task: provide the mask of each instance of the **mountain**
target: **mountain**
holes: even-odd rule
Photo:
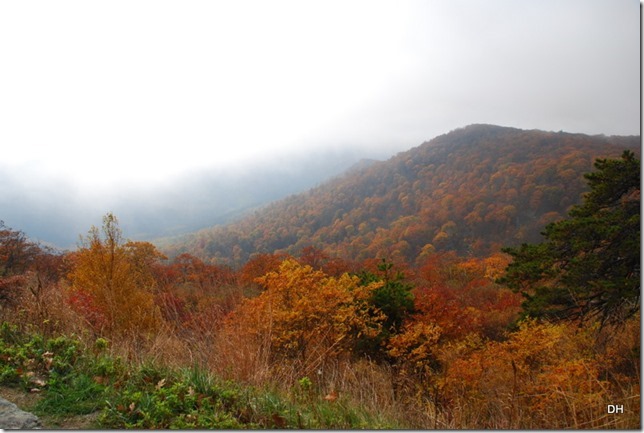
[[[216,262],[239,266],[255,253],[286,252],[295,254],[310,245],[334,255],[355,260],[377,257],[400,258],[412,263],[419,257],[434,251],[455,251],[459,254],[481,256],[497,251],[503,246],[539,241],[545,224],[564,217],[571,206],[578,203],[587,187],[583,174],[592,170],[596,158],[619,157],[625,148],[640,154],[640,137],[600,136],[510,128],[491,125],[472,125],[450,132],[383,162],[368,161],[354,166],[344,174],[306,192],[290,196],[266,206],[235,222],[206,229],[184,237],[163,248],[171,255],[185,252]]]

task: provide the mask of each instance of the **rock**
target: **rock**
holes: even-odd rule
[[[0,429],[35,429],[42,428],[42,425],[38,417],[28,412],[26,412],[20,409],[14,404],[0,397]]]

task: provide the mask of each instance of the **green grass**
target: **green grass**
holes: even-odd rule
[[[100,397],[106,395],[106,387],[95,382],[93,378],[85,374],[74,374],[68,376],[68,379],[60,377],[50,379],[44,399],[37,403],[34,408],[34,412],[55,416],[83,415],[92,413],[102,408],[103,403]]]

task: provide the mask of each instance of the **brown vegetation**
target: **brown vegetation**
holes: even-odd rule
[[[414,285],[415,310],[407,315],[399,331],[387,333],[377,346],[364,347],[363,342],[381,333],[384,315],[370,303],[371,296],[384,282],[362,284],[359,278],[345,273],[334,277],[301,261],[311,262],[311,251],[302,259],[284,257],[281,261],[265,256],[238,272],[206,264],[187,254],[172,261],[163,258],[150,244],[113,244],[114,250],[102,250],[111,240],[98,237],[72,255],[49,257],[41,252],[15,274],[2,278],[12,301],[3,300],[2,318],[49,334],[76,333],[92,340],[99,336],[112,340],[111,350],[136,364],[152,361],[170,366],[202,365],[219,377],[254,385],[275,387],[290,395],[304,377],[311,382],[312,397],[330,404],[341,401],[397,420],[402,425],[417,428],[639,428],[639,316],[618,327],[577,327],[574,323],[522,322],[515,330],[511,328],[520,309],[520,297],[494,282],[509,257],[499,254],[480,259],[464,259],[453,253],[428,254],[418,267],[400,269]],[[96,275],[86,281],[82,274],[111,269],[97,267],[106,251],[129,270],[127,279],[114,271],[109,282]],[[44,279],[37,271],[41,259],[55,261],[64,269],[57,278]],[[115,290],[124,313],[113,314],[108,294],[99,291]],[[266,272],[250,290],[246,278],[258,268]],[[625,415],[606,414],[607,404],[624,405]],[[78,293],[84,287],[85,308],[80,308]],[[364,269],[373,269],[373,264],[364,263]],[[136,313],[145,305],[146,315]]]

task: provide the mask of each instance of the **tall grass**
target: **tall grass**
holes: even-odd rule
[[[447,345],[443,347],[444,371],[434,371],[433,376],[405,375],[388,364],[349,355],[327,358],[314,351],[306,360],[277,358],[270,350],[270,336],[252,341],[234,329],[222,327],[223,316],[210,323],[210,327],[188,335],[182,327],[165,325],[154,335],[131,334],[108,336],[109,344],[96,345],[98,336],[64,302],[64,287],[56,286],[36,296],[27,292],[16,308],[0,310],[0,316],[14,324],[14,328],[2,328],[2,347],[25,343],[25,334],[40,335],[41,343],[32,342],[30,347],[43,346],[25,357],[38,360],[43,370],[48,342],[61,335],[73,336],[79,360],[73,369],[50,375],[38,410],[50,413],[86,413],[97,410],[105,411],[101,421],[103,426],[148,428],[245,427],[476,429],[637,429],[641,427],[639,354],[632,351],[639,347],[639,318],[620,330],[604,329],[585,340],[570,340],[572,332],[562,337],[566,346],[552,352],[553,356],[566,350],[583,360],[587,359],[600,372],[584,371],[585,362],[573,363],[577,376],[557,376],[556,365],[547,365],[530,375],[518,376],[509,362],[489,362],[488,381],[467,389],[446,383],[446,370],[481,349],[465,351]],[[29,386],[25,365],[3,368],[0,380],[15,386]],[[607,414],[608,404],[624,406],[624,414]],[[538,391],[538,381],[546,379],[557,385]],[[214,417],[205,416],[209,410],[221,414]],[[128,408],[134,402],[140,413]],[[167,405],[174,398],[178,399],[175,406]],[[65,344],[53,351],[57,356]]]

